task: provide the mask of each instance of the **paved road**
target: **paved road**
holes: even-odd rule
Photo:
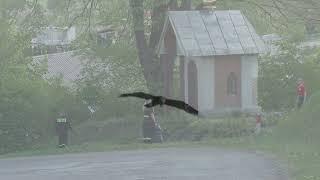
[[[216,180],[283,180],[287,179],[286,173],[282,170],[275,161],[255,153],[242,152],[225,150],[208,148],[202,148],[180,149],[171,148],[165,149],[113,152],[68,155],[6,159],[0,160],[0,179],[3,180]]]

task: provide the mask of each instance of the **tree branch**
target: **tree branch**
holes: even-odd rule
[[[308,4],[309,7],[305,7],[308,6],[302,5],[300,6],[296,5],[294,1],[293,1],[271,0],[272,4],[272,5],[267,4],[263,3],[258,3],[254,1],[247,0],[247,3],[255,5],[257,7],[264,12],[269,16],[274,18],[275,17],[271,15],[273,14],[266,9],[267,8],[269,8],[277,10],[278,13],[284,18],[289,22],[290,21],[288,13],[290,13],[296,15],[298,14],[298,16],[296,16],[300,18],[300,20],[307,20],[320,21],[320,18],[315,18],[310,16],[310,14],[302,13],[301,11],[305,12],[307,10],[312,10],[316,11],[320,8],[316,8],[317,5],[313,1],[308,3],[312,3],[310,4],[312,5]],[[296,1],[296,3],[301,3],[301,1]],[[307,3],[306,1],[305,4]]]
[[[251,4],[255,6],[259,9],[264,13],[270,17],[271,19],[273,17],[271,12],[270,12],[265,8],[266,7],[262,5],[258,3],[257,3],[254,1],[247,0],[246,2],[249,4]]]
[[[170,10],[174,10],[178,9],[178,4],[177,0],[170,0],[169,4],[169,8]]]
[[[281,3],[281,1],[273,0],[272,1],[274,6],[281,15],[281,16],[287,20],[288,22],[288,18],[287,15],[284,14],[283,10],[277,3],[277,2]]]
[[[31,13],[30,12],[31,15],[34,14],[36,8],[38,4],[38,0],[34,0],[33,3],[33,7]]]
[[[118,36],[116,41],[120,41],[120,40],[125,33],[126,35],[125,31],[128,30],[128,26],[130,25],[130,14],[131,13],[127,12],[127,16],[126,21],[124,24],[124,26],[121,31],[120,33],[119,31],[119,36]]]
[[[73,18],[74,19],[70,22],[68,27],[71,27],[79,18],[83,17],[88,8],[89,3],[93,1],[91,0],[87,0],[81,12],[79,13],[81,14],[79,14]]]
[[[71,3],[72,0],[68,0],[66,8],[66,12],[67,14],[65,18],[65,22],[68,22],[70,17],[69,15],[69,11]]]
[[[152,18],[152,26],[150,38],[149,47],[154,50],[159,41],[164,23],[165,19],[165,14],[168,9],[170,5],[170,1],[168,4],[160,3],[155,4],[153,8],[152,15],[151,20]]]
[[[29,13],[24,17],[27,18],[28,18],[34,14],[36,10],[38,4],[38,0],[34,0],[32,4],[32,7],[30,13]]]
[[[87,31],[91,32],[91,23],[92,11],[94,3],[95,0],[91,0],[91,1],[88,17],[88,24]]]
[[[185,10],[191,10],[192,6],[192,0],[183,0],[181,4],[180,9]]]
[[[29,18],[33,18],[32,17],[36,12],[36,11],[38,4],[38,0],[33,0],[32,7],[30,13],[29,13],[25,16],[23,18],[24,20],[22,21],[25,21],[29,19]],[[14,19],[16,19],[19,14],[19,11],[17,11],[14,16]],[[15,22],[14,20],[13,22],[9,22],[11,23]]]

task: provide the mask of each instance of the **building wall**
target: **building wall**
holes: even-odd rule
[[[196,63],[196,62],[191,60],[191,61],[188,62],[188,104],[197,109],[199,108],[199,102],[198,104],[199,99],[199,95],[198,90],[199,90],[198,81],[198,67]]]
[[[189,90],[188,89],[188,70],[187,72],[188,68],[188,64],[190,60],[190,58],[189,57],[185,57],[184,60],[184,65],[183,63],[184,69],[184,73],[183,71],[184,75],[183,74],[184,78],[184,96],[185,102],[188,102],[189,99],[188,94]]]
[[[233,55],[229,55],[227,56],[217,56],[215,59],[215,75],[213,81],[214,79],[215,85],[215,109],[218,110],[232,108],[230,109],[237,108],[241,108],[241,74],[241,57],[239,56]],[[227,90],[227,86],[228,78],[231,72],[233,72],[237,78],[236,83],[236,94],[234,95],[228,95]]]
[[[185,68],[184,70],[185,66],[184,68],[185,61],[185,57],[183,56],[179,56],[178,60],[179,62],[179,67],[180,83],[180,100],[186,101],[185,100]]]
[[[196,64],[197,68],[198,84],[198,110],[202,113],[214,113],[225,112],[232,109],[243,110],[257,110],[257,89],[258,67],[257,56],[251,55],[246,56],[232,56],[210,57],[185,57],[183,66],[184,68],[184,86],[185,91],[184,95],[186,102],[189,102],[188,91],[189,91],[188,86],[189,81],[188,76],[188,64],[192,61]],[[227,82],[228,76],[233,71],[237,77],[237,95],[233,96],[227,94]]]
[[[214,75],[215,77],[214,68],[214,58],[212,57],[207,57],[209,58],[203,57],[187,57],[185,58],[184,69],[185,69],[184,73],[185,85],[184,83],[185,91],[185,99],[188,103],[190,98],[188,96],[189,92],[188,67],[189,64],[192,60],[196,65],[197,69],[198,83],[198,110],[201,112],[209,112],[214,111],[214,99],[215,101],[214,92],[215,92],[214,85]]]
[[[199,97],[202,101],[198,104],[201,104],[201,110],[204,112],[208,111],[212,111],[215,107],[215,86],[214,82],[215,74],[215,65],[213,56],[208,58],[203,58],[199,61],[198,65],[201,70],[199,70]]]
[[[257,108],[258,105],[257,100],[257,89],[258,69],[258,65],[257,56],[253,55],[247,55],[241,57],[242,74],[241,79],[242,77],[242,105],[243,109],[248,109]]]
[[[160,56],[161,62],[163,85],[163,92],[162,94],[167,97],[172,98],[173,94],[173,74],[174,62],[176,59],[176,39],[175,35],[171,26],[170,26],[167,31],[164,38],[164,44],[166,51],[167,49],[167,54],[164,54]]]

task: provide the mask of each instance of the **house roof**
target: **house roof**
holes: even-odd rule
[[[48,78],[61,75],[65,83],[70,84],[81,77],[81,71],[84,67],[84,63],[85,59],[78,55],[73,51],[68,52],[42,55],[33,57],[33,62],[37,64],[41,64],[42,63],[47,62],[47,66],[48,70],[47,75],[46,73],[45,78]]]
[[[50,26],[48,27],[42,28],[42,31],[35,37],[30,41],[34,44],[53,45],[58,45],[69,44],[76,39],[76,28],[74,27],[66,28],[62,28]]]
[[[266,34],[268,35],[263,35],[262,38],[265,44],[266,53],[268,53],[271,55],[276,55],[280,53],[279,43],[278,45],[277,43],[288,40],[291,37],[283,37],[277,34]],[[303,49],[310,48],[319,48],[320,46],[320,34],[314,34],[310,36],[298,43],[297,44],[297,48]]]
[[[164,36],[171,24],[177,39],[177,51],[178,55],[191,56],[211,56],[216,55],[247,54],[255,54],[264,53],[264,43],[256,32],[252,25],[244,15],[239,10],[230,10],[226,11],[169,11],[161,37],[158,49],[158,54],[162,54],[166,52],[164,45]]]

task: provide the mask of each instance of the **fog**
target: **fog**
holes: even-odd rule
[[[131,163],[147,167],[146,173],[133,172],[136,178],[149,179],[160,178],[144,160],[152,160],[152,155],[144,158],[137,149],[144,149],[148,155],[155,153],[154,160],[173,165],[163,167],[159,163],[155,165],[167,179],[183,179],[172,171],[186,163],[194,162],[196,171],[191,166],[176,172],[190,172],[185,178],[212,178],[214,173],[221,179],[232,178],[232,174],[248,174],[242,179],[264,179],[268,175],[250,174],[250,167],[260,167],[270,170],[270,178],[305,179],[320,179],[319,166],[319,137],[320,83],[320,50],[320,2],[313,0],[292,1],[288,0],[248,0],[244,1],[230,0],[167,0],[163,1],[125,0],[0,0],[0,158],[40,155],[43,159],[50,155],[58,154],[59,163],[67,163],[62,154],[105,152],[120,153],[124,150],[130,150],[138,159],[131,159],[130,152],[122,157],[118,154],[92,154],[93,164],[102,163],[91,171],[89,166],[80,166],[98,178],[126,179],[130,174],[101,174],[108,165],[98,158],[105,155],[106,161],[122,161],[124,156]],[[41,164],[41,158],[28,161],[10,161],[0,160],[0,167],[12,166],[13,170],[3,170],[5,179],[18,179],[15,173],[25,170],[23,163],[35,162],[32,166],[36,169],[49,164]],[[231,159],[218,158],[225,163],[234,170],[216,170],[201,176],[200,169],[220,169],[210,160],[201,160],[209,156],[208,146],[214,149],[212,156],[223,156],[223,148],[231,149]],[[176,152],[184,159],[204,153],[185,162],[163,157],[161,153]],[[43,178],[59,169],[46,167],[51,171],[38,176],[25,173],[27,179]],[[255,157],[250,151],[260,151],[277,157],[265,160],[261,156]],[[248,158],[248,169],[240,167],[236,162],[236,157]],[[69,162],[78,161],[85,164],[90,160],[81,156],[74,158],[68,156]],[[81,171],[70,169],[75,175],[63,176],[68,179],[79,179]],[[119,165],[124,173],[132,166]],[[281,171],[282,175],[275,175],[272,168]],[[118,97],[122,94],[139,92],[125,97]],[[239,154],[243,148],[250,153]],[[280,168],[273,164],[281,164]]]

